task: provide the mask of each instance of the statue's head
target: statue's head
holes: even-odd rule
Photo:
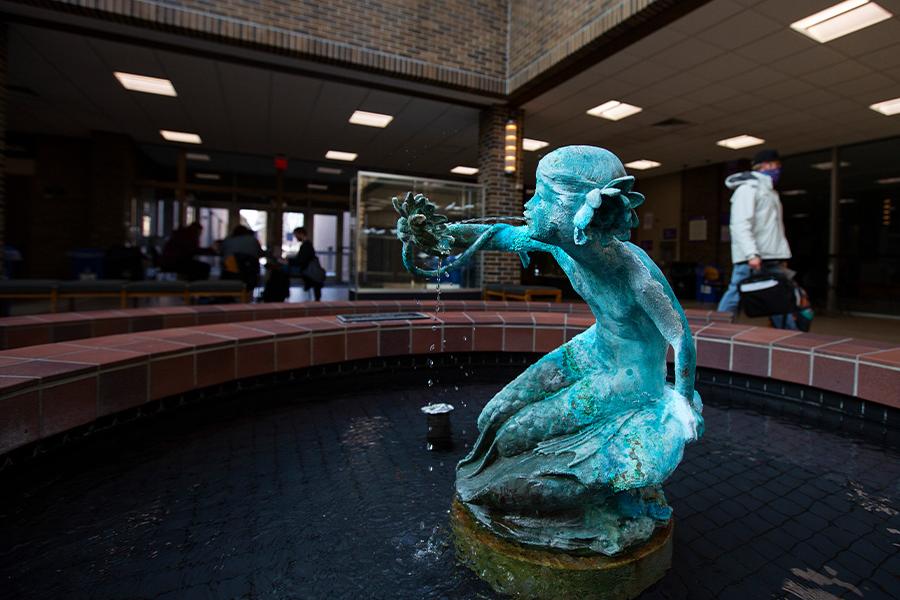
[[[525,213],[532,237],[544,242],[565,245],[583,245],[597,239],[605,245],[613,239],[627,240],[630,236],[630,229],[636,226],[638,221],[634,209],[643,202],[643,195],[631,191],[635,179],[627,175],[621,162],[614,154],[602,148],[590,146],[567,146],[555,150],[541,159],[538,165],[535,195],[526,205]]]

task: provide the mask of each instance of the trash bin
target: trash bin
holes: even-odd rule
[[[90,248],[81,248],[70,251],[68,254],[70,261],[71,273],[72,279],[81,280],[99,279],[103,278],[103,268],[105,256],[105,252],[101,250]]]
[[[696,300],[700,302],[709,304],[718,303],[723,291],[723,285],[721,271],[716,265],[701,265],[697,265],[696,274]]]

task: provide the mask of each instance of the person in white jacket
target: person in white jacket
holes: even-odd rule
[[[721,299],[718,307],[719,311],[737,313],[740,297],[738,285],[755,271],[786,274],[785,261],[791,258],[791,251],[784,232],[782,208],[778,192],[774,188],[781,173],[781,162],[776,150],[762,150],[754,157],[751,171],[730,175],[725,182],[727,187],[734,190],[731,200],[730,221],[731,248],[733,267],[730,285]],[[773,326],[788,329],[798,329],[792,315],[778,315],[771,318]]]

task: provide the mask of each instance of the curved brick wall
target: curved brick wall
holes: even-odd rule
[[[558,312],[574,314],[589,314],[588,306],[583,303],[502,302],[466,301],[451,300],[442,302],[439,309],[436,301],[342,301],[310,303],[232,304],[187,306],[95,311],[81,313],[73,312],[0,318],[0,349],[5,349],[116,334],[137,332],[167,328],[285,318],[347,314],[416,311],[493,311]],[[689,308],[686,312],[691,323],[731,322],[730,314]]]
[[[348,360],[437,352],[548,352],[594,323],[588,314],[475,310],[434,313],[428,320],[345,324],[330,316],[299,317],[168,328],[24,347],[0,351],[0,454],[144,403],[232,380]],[[882,343],[715,323],[692,325],[697,341],[699,366],[802,384],[854,396],[883,405],[900,408],[900,349]],[[358,312],[368,312],[367,303],[357,303]]]

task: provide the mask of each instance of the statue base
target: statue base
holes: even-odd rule
[[[577,598],[581,600],[628,600],[634,598],[662,578],[671,565],[673,524],[671,520],[665,527],[657,528],[653,536],[644,544],[614,557],[599,555],[582,556],[529,548],[498,537],[479,524],[464,504],[454,498],[451,511],[451,523],[458,558],[491,586],[495,591],[517,597],[537,600],[567,598]]]

